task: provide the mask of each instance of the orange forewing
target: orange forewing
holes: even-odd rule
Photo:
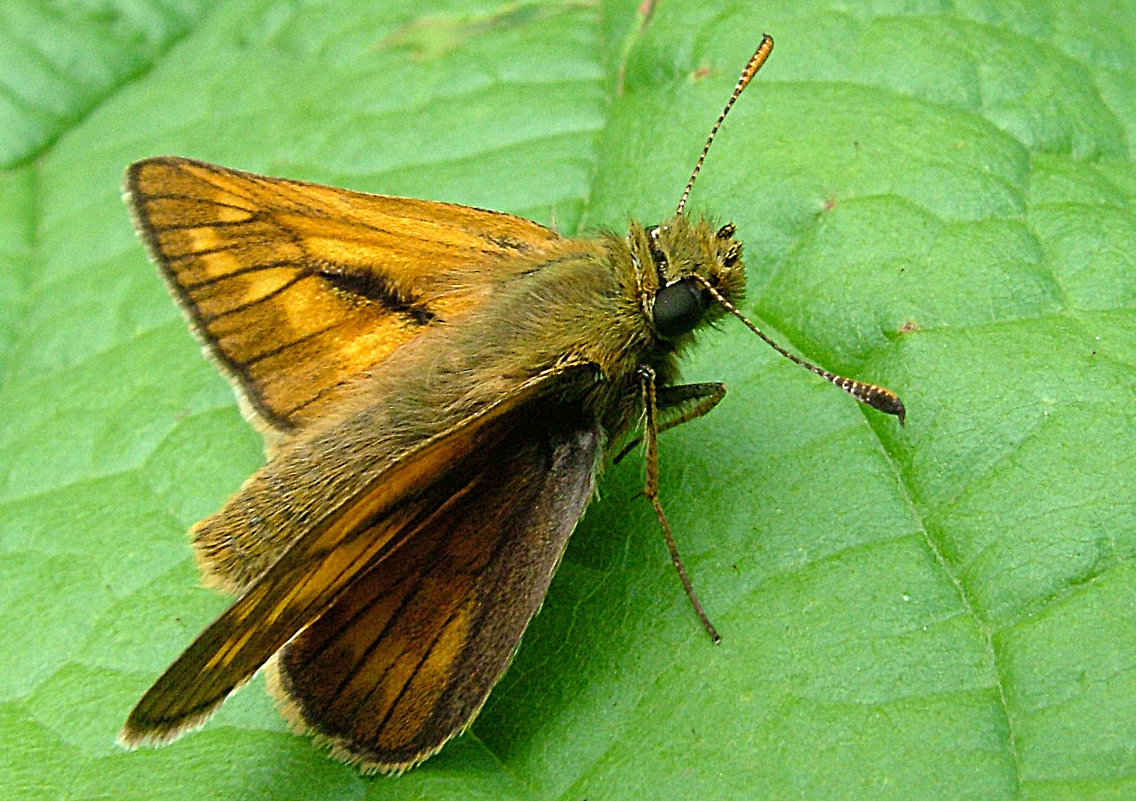
[[[171,739],[204,722],[230,693],[247,680],[286,643],[327,610],[369,568],[405,547],[408,540],[447,533],[437,525],[483,477],[500,466],[492,463],[502,455],[499,444],[530,417],[532,400],[561,389],[568,376],[583,368],[560,367],[526,382],[508,397],[449,431],[428,441],[387,470],[347,504],[297,537],[284,554],[193,642],[144,695],[129,716],[120,738],[127,744]],[[515,641],[501,644],[511,654]],[[588,481],[593,464],[588,464]]]
[[[187,159],[164,157],[134,163],[127,176],[127,191],[141,234],[201,340],[239,389],[247,408],[266,431],[285,432],[299,428],[336,405],[352,378],[368,370],[416,334],[434,324],[457,319],[476,306],[487,283],[509,280],[510,265],[527,263],[516,256],[536,256],[561,238],[549,228],[515,216],[451,204],[367,194],[301,182],[260,176]]]

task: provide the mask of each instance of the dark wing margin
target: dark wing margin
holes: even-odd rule
[[[603,448],[598,428],[551,401],[531,410],[527,421],[484,454],[486,461],[456,480],[469,491],[457,493],[390,558],[376,564],[277,656],[269,683],[296,727],[311,730],[339,756],[368,771],[403,772],[430,756],[471,723],[509,663],[531,618],[540,607],[569,537],[593,492],[595,468]]]

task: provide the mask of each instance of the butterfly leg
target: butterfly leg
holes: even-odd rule
[[[661,433],[682,424],[703,416],[715,407],[726,395],[726,386],[719,382],[704,382],[698,383],[659,387],[656,394],[658,410],[682,409],[679,415],[659,423],[657,433]],[[612,464],[617,464],[641,443],[642,438],[635,438],[624,446],[614,458]]]
[[[659,499],[658,482],[658,459],[657,436],[660,430],[658,423],[658,396],[655,380],[655,370],[643,364],[639,369],[642,394],[646,417],[643,437],[646,459],[646,478],[643,494],[651,503],[663,532],[671,558],[688,597],[700,621],[715,643],[720,641],[720,636],[704,611],[696,595],[677,549],[673,534]],[[724,388],[719,385],[720,395],[700,414],[705,414],[724,394]]]

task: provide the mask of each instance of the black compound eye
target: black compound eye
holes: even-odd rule
[[[653,306],[653,320],[656,331],[665,338],[673,338],[693,330],[701,322],[708,303],[707,298],[692,281],[681,280],[662,288],[656,294]]]

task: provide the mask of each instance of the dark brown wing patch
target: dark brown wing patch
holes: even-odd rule
[[[487,452],[445,505],[418,527],[392,557],[376,564],[278,656],[273,686],[289,717],[331,744],[339,756],[370,770],[401,772],[420,762],[469,725],[508,664],[529,621],[541,604],[567,541],[592,492],[595,464],[601,450],[599,432],[554,403],[527,410],[527,421]]]

